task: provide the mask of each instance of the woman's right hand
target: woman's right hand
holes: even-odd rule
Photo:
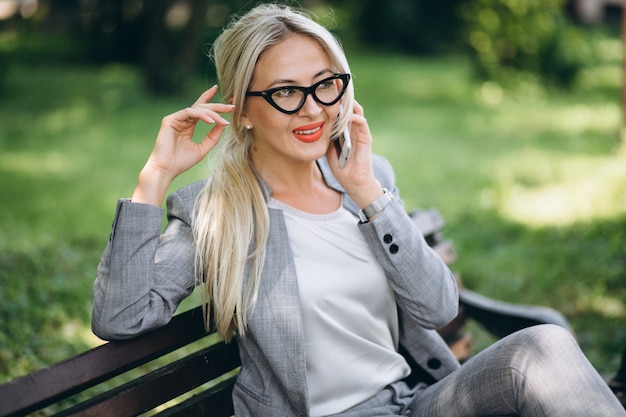
[[[179,175],[188,170],[200,162],[219,141],[221,135],[229,122],[219,114],[234,111],[234,106],[221,103],[210,103],[217,91],[217,86],[214,86],[202,94],[192,106],[169,115],[163,118],[155,145],[149,158],[141,172],[134,192],[131,201],[136,202],[161,206],[171,182]],[[215,124],[201,142],[197,143],[193,141],[193,136],[196,125],[200,120],[207,124]]]

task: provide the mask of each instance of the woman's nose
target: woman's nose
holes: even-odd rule
[[[302,115],[318,115],[322,110],[322,105],[315,100],[312,94],[309,94],[306,98],[304,103],[298,113]]]

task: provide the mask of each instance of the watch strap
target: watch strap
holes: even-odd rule
[[[367,222],[373,217],[384,209],[386,206],[393,198],[392,194],[385,188],[383,188],[383,194],[375,200],[370,204],[359,211],[358,215],[361,222]]]

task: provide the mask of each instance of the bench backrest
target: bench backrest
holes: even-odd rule
[[[109,342],[77,356],[19,378],[0,386],[0,416],[23,416],[54,404],[60,409],[63,402],[71,405],[73,397],[95,386],[103,386],[98,394],[55,415],[62,416],[134,416],[156,408],[167,402],[204,384],[210,385],[196,396],[168,410],[166,415],[194,416],[197,409],[198,415],[224,417],[233,415],[230,395],[235,375],[240,363],[236,343],[225,344],[204,330],[202,308],[198,307],[174,317],[168,325],[130,340]],[[180,348],[184,357],[150,371],[150,362]],[[205,348],[189,353],[184,351],[185,347],[201,338]],[[129,382],[122,381],[119,385],[109,388],[116,377],[130,371]],[[139,377],[132,377],[132,370],[138,368]],[[211,413],[204,409],[209,405]],[[140,369],[145,365],[147,370]]]

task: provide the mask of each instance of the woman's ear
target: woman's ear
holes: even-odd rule
[[[253,125],[249,119],[245,114],[241,114],[239,118],[239,120],[240,126],[244,126],[247,130],[251,130],[253,127]]]
[[[253,123],[247,115],[246,106],[245,100],[244,103],[243,107],[238,107],[237,109],[239,113],[238,116],[239,127],[243,126],[245,129],[250,130],[254,127]]]

